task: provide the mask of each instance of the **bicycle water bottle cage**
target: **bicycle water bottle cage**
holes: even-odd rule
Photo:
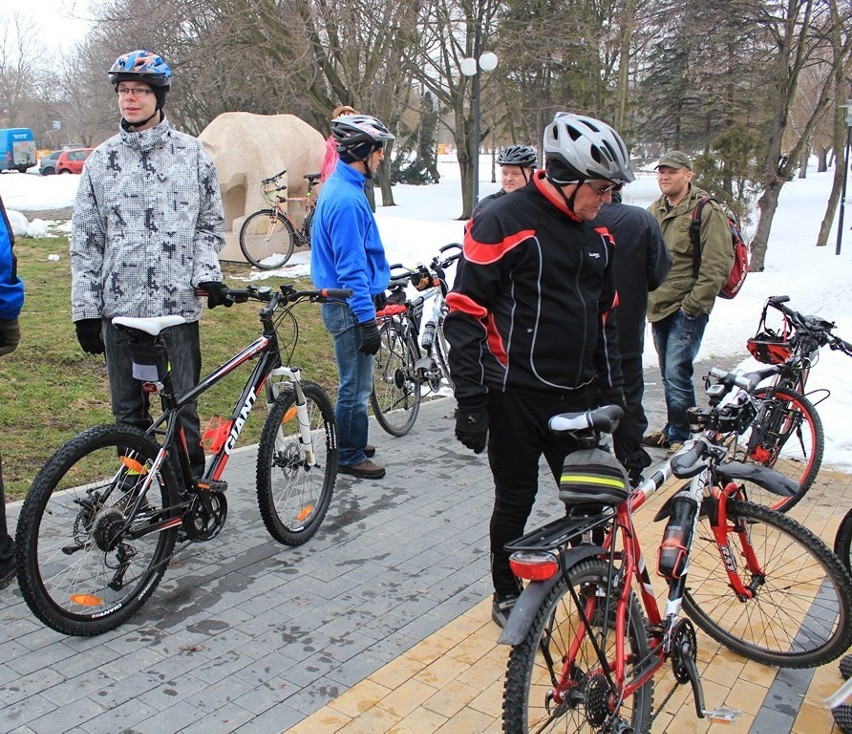
[[[589,504],[616,505],[627,500],[629,493],[629,480],[624,468],[611,453],[598,448],[576,450],[566,457],[559,483],[559,498],[568,508]]]

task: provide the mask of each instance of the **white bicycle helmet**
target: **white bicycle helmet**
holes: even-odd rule
[[[593,118],[565,112],[557,112],[553,120],[544,131],[543,148],[546,157],[548,174],[554,183],[565,184],[592,179],[601,179],[620,184],[633,182],[636,178],[630,169],[627,149],[619,134],[607,124]]]
[[[345,115],[331,120],[331,132],[337,142],[337,149],[339,153],[366,144],[373,147],[395,139],[395,137],[379,119],[369,115],[357,114],[353,115]]]

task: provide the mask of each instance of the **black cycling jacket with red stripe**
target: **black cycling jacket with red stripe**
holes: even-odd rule
[[[456,397],[460,402],[481,400],[488,389],[533,394],[561,393],[586,387],[611,388],[623,385],[614,315],[617,300],[612,271],[614,243],[607,230],[578,220],[562,200],[541,186],[542,171],[525,187],[495,201],[468,223],[453,289],[447,296],[449,311],[443,330],[450,344],[449,359]]]

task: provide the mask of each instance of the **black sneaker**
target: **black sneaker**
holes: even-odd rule
[[[5,588],[15,579],[16,572],[15,558],[13,554],[7,561],[0,562],[0,590]]]
[[[491,618],[500,628],[504,627],[513,608],[519,597],[516,595],[503,596],[495,593],[493,597]]]
[[[662,431],[653,431],[642,438],[641,444],[647,447],[669,449],[672,444],[666,434]]]
[[[375,456],[376,451],[376,447],[372,445],[368,444],[364,446],[364,453],[367,458],[370,459]]]

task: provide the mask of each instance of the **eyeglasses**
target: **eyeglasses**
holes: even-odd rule
[[[586,183],[596,194],[601,200],[607,194],[611,192],[616,193],[621,191],[623,185],[619,183],[613,183],[604,187],[598,187],[586,182]]]
[[[116,93],[120,96],[125,96],[130,95],[139,97],[143,97],[154,93],[152,89],[145,87],[147,88],[118,88]]]

